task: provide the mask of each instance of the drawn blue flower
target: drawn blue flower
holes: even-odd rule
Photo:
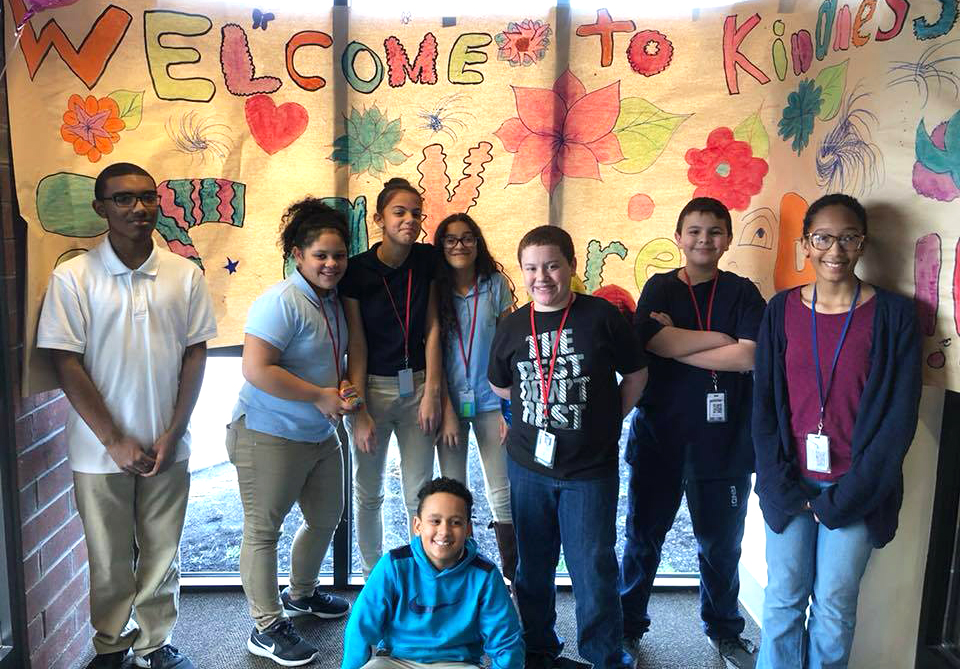
[[[821,108],[822,102],[822,90],[812,80],[806,79],[800,82],[797,90],[788,94],[787,105],[783,110],[779,126],[778,133],[785,141],[793,136],[792,148],[799,155],[807,145],[814,126],[814,121]]]

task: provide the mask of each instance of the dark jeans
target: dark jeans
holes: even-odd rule
[[[642,636],[650,627],[648,604],[660,560],[663,542],[674,521],[684,490],[698,546],[701,610],[704,631],[709,637],[719,639],[739,636],[746,625],[738,607],[739,582],[738,567],[751,481],[750,475],[719,479],[693,480],[684,475],[683,457],[665,457],[649,448],[639,448],[630,473],[626,527],[626,541],[620,575],[620,591],[626,636]]]
[[[555,630],[556,614],[555,602],[556,596],[555,575],[562,545],[575,596],[579,654],[597,669],[620,669],[630,662],[622,649],[623,622],[617,589],[616,520],[619,480],[617,475],[602,479],[578,480],[561,480],[538,474],[519,465],[508,455],[508,474],[511,485],[511,505],[517,539],[519,562],[514,584],[522,620],[527,653],[558,657],[564,645]]]

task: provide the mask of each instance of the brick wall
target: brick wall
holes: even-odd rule
[[[83,533],[73,494],[72,475],[67,463],[64,427],[68,403],[59,389],[21,399],[19,379],[23,348],[23,304],[25,269],[25,228],[16,213],[12,190],[12,168],[10,164],[5,88],[0,84],[0,218],[2,225],[3,275],[0,282],[10,315],[5,326],[10,347],[6,353],[9,378],[4,381],[14,398],[17,463],[16,477],[19,496],[26,611],[30,665],[32,669],[66,669],[77,665],[90,644],[88,593],[89,579]]]

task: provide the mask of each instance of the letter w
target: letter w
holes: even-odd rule
[[[43,26],[38,37],[30,24],[25,25],[19,44],[32,81],[52,46],[70,70],[90,89],[96,85],[123,39],[132,21],[131,14],[119,7],[110,4],[99,16],[77,50],[55,20],[51,19]],[[23,0],[10,0],[15,20],[19,25],[27,11]]]

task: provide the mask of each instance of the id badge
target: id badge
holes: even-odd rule
[[[476,416],[476,407],[475,394],[473,390],[469,389],[470,390],[460,391],[458,395],[459,405],[459,415],[463,418],[471,418]]]
[[[556,442],[556,436],[543,429],[538,430],[535,454],[535,460],[540,464],[551,469],[554,463]]]
[[[706,421],[709,423],[723,423],[727,422],[726,391],[717,391],[706,393]]]
[[[806,437],[806,468],[810,471],[821,473],[831,473],[830,461],[829,438],[827,435],[809,433]]]
[[[414,394],[414,389],[413,370],[410,368],[405,368],[398,371],[398,395],[401,397],[406,397]]]

